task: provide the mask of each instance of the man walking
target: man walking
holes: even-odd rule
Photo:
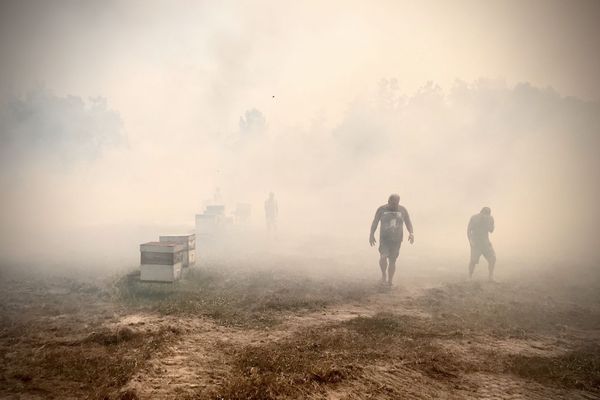
[[[379,207],[376,212],[371,226],[369,242],[372,247],[376,244],[375,233],[380,222],[380,239],[379,248],[380,258],[379,263],[382,275],[381,280],[381,284],[386,284],[391,287],[396,268],[396,261],[399,255],[400,246],[403,239],[403,227],[405,223],[409,234],[408,242],[414,243],[413,227],[408,213],[405,207],[399,205],[400,197],[397,193],[389,196],[388,203]]]
[[[493,275],[496,259],[496,255],[492,245],[489,239],[489,233],[494,232],[494,219],[491,215],[491,211],[489,207],[483,207],[479,214],[473,215],[470,220],[468,225],[467,234],[471,249],[469,268],[469,279],[473,274],[475,266],[478,263],[482,254],[488,263],[489,280],[493,281]]]
[[[273,192],[270,192],[268,199],[265,201],[264,206],[265,214],[267,229],[269,232],[273,232],[276,230],[278,213],[278,205]]]

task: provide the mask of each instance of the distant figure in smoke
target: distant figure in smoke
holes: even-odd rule
[[[213,196],[213,201],[212,199],[213,205],[222,205],[223,203],[223,199],[220,188],[218,187],[216,187]]]
[[[273,192],[270,192],[269,196],[264,205],[265,211],[266,222],[268,231],[276,231],[276,226],[278,214],[278,205]]]
[[[496,257],[492,244],[489,239],[489,233],[494,232],[494,219],[491,215],[491,211],[489,207],[483,207],[480,213],[472,216],[468,225],[467,234],[471,248],[471,252],[469,266],[469,278],[471,278],[474,271],[475,265],[479,263],[482,254],[488,262],[489,281],[492,281]]]
[[[403,227],[404,223],[409,233],[408,241],[413,245],[414,241],[413,227],[408,213],[405,207],[399,205],[400,197],[397,193],[389,196],[388,203],[379,207],[376,212],[371,226],[369,242],[372,247],[376,244],[375,233],[380,222],[380,241],[379,248],[380,258],[379,263],[382,275],[381,279],[381,283],[391,286],[396,267],[396,262],[403,237]],[[386,278],[386,270],[387,272],[387,281]]]

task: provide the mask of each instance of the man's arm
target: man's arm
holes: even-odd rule
[[[381,218],[382,211],[381,207],[379,208],[378,208],[375,214],[373,221],[371,225],[369,241],[370,245],[373,246],[376,242],[375,238],[375,234],[376,230]]]
[[[413,228],[413,226],[408,212],[404,207],[404,218],[406,226],[408,231],[411,235],[414,233]]]
[[[471,236],[473,221],[473,217],[470,218],[467,229],[467,236],[470,243],[471,241]]]
[[[494,219],[491,215],[490,217],[490,221],[489,232],[492,233],[493,233],[495,228]]]
[[[414,234],[413,227],[408,211],[403,206],[404,221],[409,234],[408,242],[412,244],[414,241]]]

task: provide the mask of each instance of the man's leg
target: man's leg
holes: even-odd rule
[[[388,265],[387,261],[387,257],[385,255],[381,254],[380,256],[379,263],[382,275],[381,282],[384,283],[385,283],[386,279],[386,272]]]
[[[393,278],[396,270],[396,258],[394,257],[389,257],[388,279],[388,285],[392,285]]]
[[[488,264],[488,277],[489,281],[493,281],[493,277],[494,269],[496,261],[496,255],[493,247],[491,243],[486,243],[483,247],[481,251],[482,254],[486,260]]]
[[[475,267],[476,264],[471,260],[469,263],[468,267],[469,271],[469,279],[471,279],[474,271]]]
[[[488,279],[489,281],[493,281],[493,275],[495,264],[495,259],[494,261],[490,261],[488,265],[488,274],[489,272]]]
[[[489,273],[488,277],[489,281],[493,281],[493,275],[496,261],[496,257],[494,253],[493,253],[486,257],[486,258],[488,262],[488,273]]]
[[[475,265],[478,264],[481,254],[481,252],[477,246],[471,245],[471,250],[469,266],[468,265],[469,273],[469,279],[471,279],[475,268]]]

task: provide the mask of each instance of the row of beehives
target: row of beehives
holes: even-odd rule
[[[181,278],[183,270],[195,264],[196,249],[195,234],[161,235],[158,242],[149,242],[140,245],[141,259],[140,266],[141,272],[140,279],[143,281],[172,282]]]
[[[235,224],[242,224],[248,221],[251,213],[251,205],[243,203],[238,203],[237,207],[230,217],[225,215],[225,205],[208,205],[203,213],[196,215],[196,230],[198,234],[203,237],[213,235]]]
[[[159,242],[148,242],[140,245],[141,257],[141,281],[171,282],[180,279],[185,268],[195,264],[196,252],[196,234],[183,234],[181,235],[174,235],[160,236]],[[196,230],[200,238],[209,242],[218,234],[235,222],[244,222],[250,217],[250,204],[238,204],[237,208],[233,215],[229,217],[225,215],[225,205],[209,205],[202,214],[196,215]]]

